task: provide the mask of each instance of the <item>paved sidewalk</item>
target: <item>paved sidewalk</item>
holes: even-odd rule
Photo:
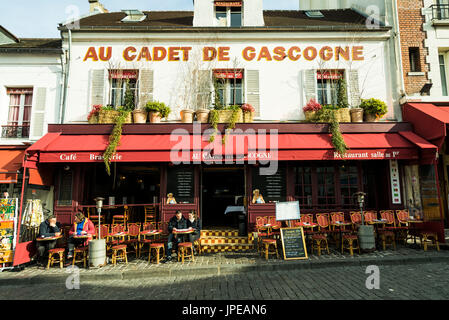
[[[255,271],[260,272],[326,268],[335,267],[380,265],[401,265],[423,263],[449,263],[449,250],[440,250],[439,252],[432,248],[425,252],[417,247],[399,246],[397,250],[376,251],[371,253],[356,254],[352,257],[348,254],[341,254],[334,249],[330,248],[331,254],[310,255],[308,260],[283,260],[271,258],[268,261],[253,251],[237,253],[213,253],[195,256],[195,261],[186,261],[183,265],[175,259],[171,262],[157,265],[152,263],[150,265],[144,256],[137,260],[133,254],[129,254],[129,264],[119,263],[115,266],[109,264],[102,268],[80,269],[80,280],[88,281],[127,280],[156,277],[170,277],[182,275],[227,275]],[[28,265],[22,270],[5,271],[0,274],[0,285],[15,285],[19,283],[30,284],[59,282],[63,279],[66,279],[68,274],[66,268],[53,267],[49,270],[35,265]]]

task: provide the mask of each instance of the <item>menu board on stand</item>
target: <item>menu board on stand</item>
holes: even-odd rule
[[[5,266],[12,263],[16,240],[17,232],[17,207],[18,199],[0,199],[0,270],[8,269],[13,268]]]
[[[172,193],[178,203],[193,203],[194,195],[194,172],[192,168],[169,168],[168,172],[167,181],[167,193]]]

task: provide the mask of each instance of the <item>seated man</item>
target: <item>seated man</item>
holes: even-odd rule
[[[83,213],[79,211],[75,215],[75,221],[69,233],[68,246],[68,252],[67,259],[73,258],[74,249],[76,245],[80,245],[87,246],[89,241],[92,240],[93,236],[95,233],[95,228],[93,222],[86,218]],[[83,238],[77,239],[73,237],[79,235],[87,235],[89,238]]]
[[[47,219],[40,224],[39,231],[39,237],[49,237],[60,236],[62,228],[60,224],[54,215],[50,215]],[[44,263],[44,256],[46,252],[51,249],[54,249],[56,244],[57,240],[49,240],[47,241],[38,241],[37,244],[38,256],[39,254],[38,261],[39,266]]]
[[[165,261],[163,262],[170,261],[171,261],[172,257],[171,257],[173,246],[173,242],[175,243],[176,249],[177,251],[178,247],[178,243],[182,242],[183,240],[183,235],[179,235],[173,234],[173,231],[175,231],[178,229],[186,229],[187,227],[187,220],[183,217],[182,212],[179,210],[177,210],[175,216],[171,218],[168,224],[168,230],[169,234],[167,248],[167,256]]]

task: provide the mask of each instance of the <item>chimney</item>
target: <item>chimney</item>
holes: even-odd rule
[[[105,13],[110,12],[97,0],[88,0],[90,5],[90,14],[103,13]]]

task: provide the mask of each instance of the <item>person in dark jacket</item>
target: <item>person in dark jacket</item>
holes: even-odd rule
[[[192,227],[195,231],[195,232],[188,235],[189,237],[189,242],[193,242],[192,243],[200,238],[201,232],[201,222],[194,210],[193,210],[189,212],[187,222],[187,228]],[[194,251],[196,254],[196,250],[194,246]]]
[[[39,231],[39,237],[49,237],[60,236],[62,228],[60,224],[54,215],[50,215],[47,219],[40,224]],[[37,241],[38,259],[38,264],[43,264],[44,256],[47,251],[55,248],[57,240],[50,240],[48,241]]]
[[[178,244],[179,243],[183,241],[183,237],[184,236],[180,235],[173,234],[173,231],[175,231],[178,229],[187,229],[187,221],[182,214],[181,210],[177,210],[175,216],[170,219],[168,225],[168,231],[169,233],[167,247],[167,256],[165,261],[163,262],[170,261],[172,260],[171,256],[173,248],[174,245],[177,252]]]

